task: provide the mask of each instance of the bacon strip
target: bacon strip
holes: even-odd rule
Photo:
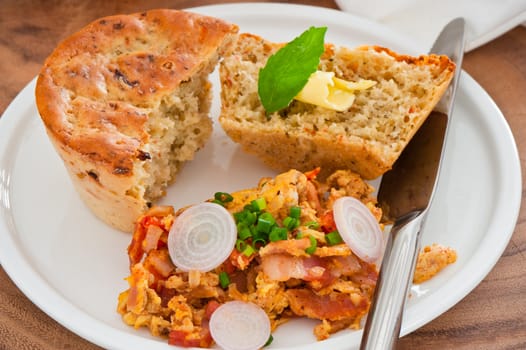
[[[353,298],[346,294],[340,293],[333,293],[321,296],[308,289],[290,289],[286,291],[291,310],[298,316],[305,316],[316,319],[325,319],[333,321],[339,320],[350,319],[364,315],[369,306],[368,298],[360,297]]]
[[[144,267],[156,277],[156,280],[168,277],[175,269],[175,267],[171,260],[171,259],[166,248],[161,250],[151,250],[148,254],[143,263]]]
[[[286,281],[293,278],[309,281],[321,279],[326,271],[327,271],[323,261],[317,257],[303,258],[295,257],[283,254],[274,254],[265,257],[262,261],[262,267],[264,272],[271,280],[278,281]]]
[[[156,249],[158,245],[159,240],[164,231],[163,230],[163,229],[159,227],[154,225],[149,225],[146,231],[146,232],[142,245],[143,251],[147,253],[148,252],[153,249]]]
[[[259,250],[259,254],[262,258],[274,254],[287,254],[293,256],[309,256],[305,251],[311,244],[310,239],[307,237],[304,238],[298,239],[283,240],[270,243],[263,247]]]
[[[159,241],[161,238],[162,234],[169,230],[173,220],[174,211],[172,206],[154,206],[142,216],[137,221],[134,233],[128,249],[128,253],[130,264],[130,268],[135,264],[141,261],[145,253],[152,249],[158,248]]]
[[[354,255],[346,256],[318,257],[319,256],[301,257],[296,257],[284,254],[274,254],[265,256],[261,261],[262,270],[270,280],[279,281],[286,281],[293,278],[308,281],[318,281],[322,283],[322,286],[326,286],[341,276],[352,276],[357,279],[369,280],[368,275],[363,276],[360,274],[363,267]],[[358,274],[358,276],[353,275]]]

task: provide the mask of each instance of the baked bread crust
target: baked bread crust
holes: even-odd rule
[[[116,15],[96,20],[60,43],[46,61],[38,77],[35,94],[38,109],[50,139],[63,160],[76,189],[84,201],[99,218],[118,229],[131,232],[137,217],[147,209],[151,201],[162,195],[168,182],[173,181],[177,171],[209,138],[212,128],[208,114],[210,106],[210,84],[206,78],[216,65],[221,55],[226,53],[237,34],[237,26],[219,19],[184,11],[160,9],[127,15]],[[171,171],[158,184],[153,181],[163,169],[155,169],[154,162],[168,156],[166,150],[177,153],[170,162]],[[172,135],[172,144],[158,147],[170,125],[186,125],[177,135]],[[187,92],[189,102],[182,100],[181,91]],[[190,117],[185,114],[185,108],[196,110]],[[171,114],[171,120],[162,120],[164,114]]]
[[[318,167],[322,168],[321,178],[339,169],[349,169],[360,174],[364,179],[374,179],[389,170],[409,141],[423,123],[446,90],[453,76],[455,65],[448,57],[430,54],[417,57],[398,54],[386,48],[377,46],[363,46],[352,50],[326,43],[319,70],[335,72],[336,77],[352,81],[367,79],[378,81],[375,86],[367,90],[358,92],[354,104],[346,112],[338,112],[294,100],[288,108],[267,116],[257,94],[258,71],[266,64],[267,58],[285,44],[274,43],[252,34],[242,33],[230,57],[222,61],[220,68],[222,110],[219,120],[226,133],[246,151],[256,155],[272,168],[281,171],[293,168],[305,171]]]

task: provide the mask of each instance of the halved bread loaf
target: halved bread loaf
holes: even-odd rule
[[[376,178],[391,168],[393,164],[409,141],[428,116],[447,88],[455,70],[455,64],[446,56],[426,55],[415,57],[400,55],[388,49],[375,46],[368,46],[351,49],[327,44],[318,69],[335,73],[336,77],[351,81],[362,79],[374,80],[378,83],[370,89],[357,92],[355,102],[347,111],[339,112],[294,100],[287,108],[267,116],[258,96],[258,74],[270,56],[284,44],[273,43],[252,34],[241,34],[231,54],[220,63],[221,95],[222,108],[219,120],[225,132],[248,152],[256,155],[273,168],[282,171],[292,168],[304,171],[320,166],[325,175],[340,169],[351,169],[367,179]]]
[[[47,59],[39,75],[36,88],[37,106],[51,141],[62,158],[76,189],[84,201],[99,218],[120,230],[132,231],[137,217],[147,209],[151,202],[163,195],[168,184],[173,181],[184,162],[193,158],[195,152],[202,147],[211,134],[212,124],[208,116],[211,100],[211,87],[208,78],[222,55],[228,51],[237,34],[237,26],[218,19],[188,12],[172,10],[154,10],[143,13],[111,16],[95,21],[63,41]]]

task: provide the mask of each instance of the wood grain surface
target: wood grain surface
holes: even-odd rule
[[[519,218],[513,236],[500,260],[486,278],[467,296],[455,306],[431,322],[401,339],[399,349],[526,349],[526,211],[523,206],[520,211]],[[96,18],[112,14],[133,12],[162,7],[183,8],[216,3],[231,3],[237,1],[142,1],[136,0],[118,1],[100,0],[92,1],[54,0],[48,1],[2,0],[0,7],[0,114],[4,111],[17,94],[38,72],[43,61],[59,41]],[[489,43],[467,54],[464,60],[464,69],[488,92],[505,115],[517,143],[521,159],[521,169],[525,174],[526,134],[526,27],[517,27]],[[0,266],[0,349],[98,349],[100,348],[72,333],[49,317],[24,296]],[[288,1],[288,2],[337,8],[334,1]]]

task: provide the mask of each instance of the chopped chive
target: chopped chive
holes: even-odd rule
[[[262,237],[266,239],[267,238],[267,234],[263,233],[258,231],[255,225],[250,225],[249,227],[251,231],[253,239]]]
[[[225,203],[233,201],[233,197],[231,194],[224,192],[216,192],[214,195],[215,200],[219,201],[220,202]]]
[[[238,238],[242,240],[246,240],[248,238],[252,236],[252,232],[251,232],[250,228],[243,223],[239,223],[241,224],[238,224]]]
[[[265,242],[265,245],[268,240],[268,233],[258,231],[254,229],[252,237],[252,242],[256,241],[256,240]]]
[[[299,220],[295,218],[288,216],[290,217],[286,217],[283,221],[283,225],[289,230],[293,230],[299,226]]]
[[[248,210],[242,210],[242,211],[234,213],[233,215],[235,219],[236,223],[245,221],[246,217],[249,212]]]
[[[305,250],[306,253],[310,255],[311,255],[315,252],[317,247],[317,243],[316,239],[312,236],[309,236],[310,242],[311,245],[307,248]]]
[[[303,238],[303,232],[299,231],[296,233],[296,239],[300,239]]]
[[[245,217],[244,220],[245,223],[250,226],[251,225],[253,225],[257,220],[257,216],[256,214],[251,212],[247,212]]]
[[[224,271],[222,271],[219,275],[219,282],[222,288],[225,289],[227,288],[230,283],[230,279],[228,274]]]
[[[305,223],[305,225],[307,228],[314,229],[318,229],[320,226],[321,225],[317,222],[315,221],[312,221]]]
[[[273,242],[281,240],[286,240],[287,238],[287,229],[283,227],[273,227],[269,235],[269,240]]]
[[[258,217],[256,229],[260,232],[269,233],[271,229],[275,224],[275,220],[273,216],[269,213],[265,212],[266,213],[263,213]]]
[[[328,245],[332,246],[333,245],[339,244],[343,242],[343,240],[338,231],[333,231],[325,235],[325,239],[326,239]]]
[[[224,206],[224,202],[220,201],[216,199],[213,199],[212,202],[213,203],[223,206]]]
[[[257,249],[257,248],[265,246],[267,244],[267,240],[265,238],[259,237],[261,238],[256,238],[252,240],[252,243],[253,247]]]
[[[295,219],[299,219],[301,215],[301,207],[297,206],[292,206],[290,209],[290,217],[294,218]]]
[[[248,244],[244,241],[240,239],[238,239],[235,246],[236,248],[239,252],[243,252],[247,245]]]
[[[271,333],[267,341],[264,345],[264,347],[268,346],[269,345],[273,342],[273,337]]]
[[[254,211],[258,212],[261,211],[266,208],[266,201],[263,197],[256,199],[251,202],[251,206],[253,210]]]
[[[248,244],[246,244],[246,246],[242,252],[245,256],[249,257],[256,252],[254,248],[250,245]]]
[[[289,216],[290,217],[286,217],[283,221],[283,226],[290,230],[289,226],[290,226],[292,221],[294,220],[293,218]]]

